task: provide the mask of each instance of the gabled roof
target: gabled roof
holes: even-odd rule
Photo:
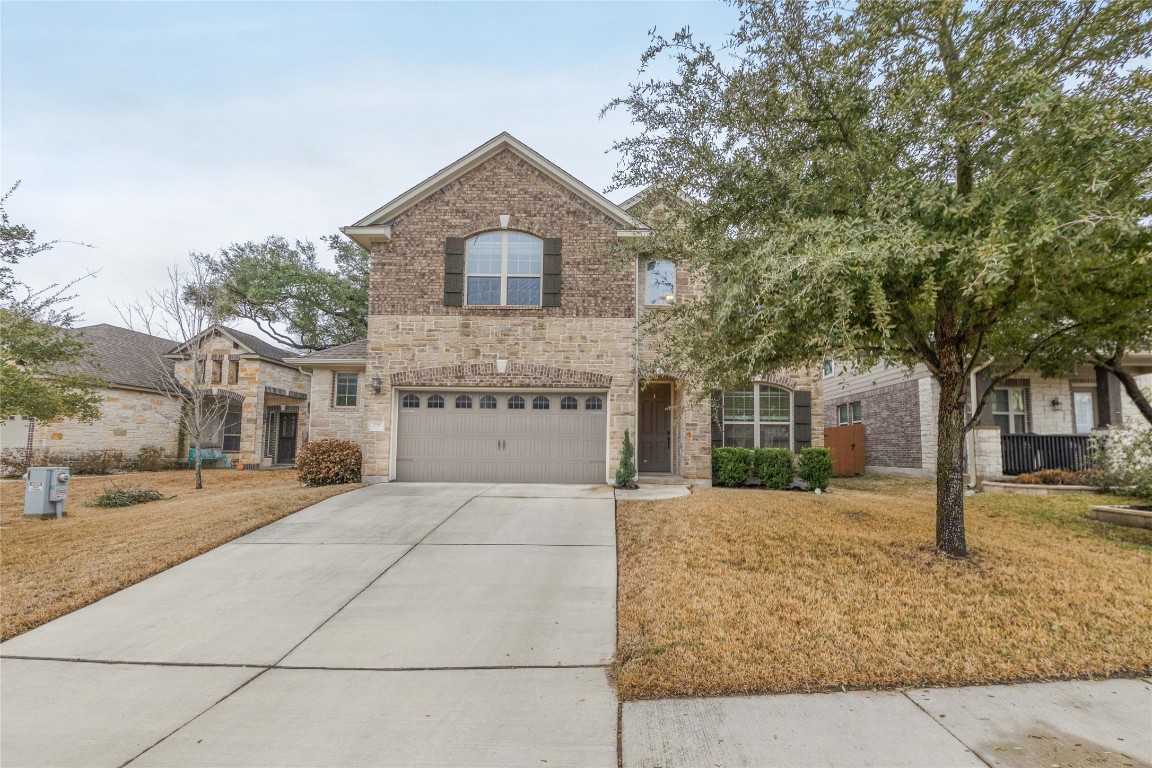
[[[215,332],[228,338],[240,345],[243,351],[270,360],[280,362],[294,362],[294,358],[298,358],[300,354],[279,348],[253,335],[218,324],[214,324],[196,336],[179,345],[174,344],[168,354],[179,357],[186,347],[204,337]]]
[[[641,190],[620,204],[620,208],[629,212],[651,195],[660,191],[659,187],[653,184]],[[698,202],[682,192],[677,192],[676,196],[679,200],[688,205],[694,205]]]
[[[306,368],[338,364],[363,364],[367,362],[367,339],[351,342],[326,349],[293,360],[293,364]]]
[[[475,168],[505,149],[512,152],[587,202],[618,223],[623,230],[644,229],[644,225],[621,208],[508,133],[503,132],[453,163],[439,171],[349,227],[342,227],[341,231],[365,247],[369,246],[372,236],[389,238],[391,222],[402,212]]]
[[[173,361],[164,357],[177,343],[171,340],[107,324],[100,324],[67,330],[81,337],[90,356],[75,365],[75,369],[109,384],[154,391],[164,391],[165,383],[173,370]]]

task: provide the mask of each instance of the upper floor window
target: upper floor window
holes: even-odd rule
[[[652,260],[647,263],[646,294],[645,305],[667,305],[673,303],[675,296],[675,264],[667,260]]]
[[[235,384],[239,383],[240,362],[237,360],[232,360],[229,364],[228,384]]]
[[[466,245],[466,287],[465,304],[475,306],[541,306],[541,296],[543,260],[543,240],[522,233],[503,231],[483,234],[469,239]]]
[[[334,400],[334,404],[339,407],[348,407],[357,405],[358,388],[358,377],[357,373],[340,372],[335,373]]]
[[[835,375],[837,371],[835,361],[831,360],[825,360],[823,363],[823,378],[829,378]]]

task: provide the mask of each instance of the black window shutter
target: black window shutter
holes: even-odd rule
[[[561,277],[562,267],[561,260],[562,238],[545,238],[543,242],[543,258],[542,307],[560,307]]]
[[[990,376],[986,368],[977,372],[975,378],[975,383],[976,389],[975,396],[975,400],[978,404],[982,396],[990,389]],[[995,426],[993,414],[993,408],[994,396],[990,395],[988,399],[985,403],[979,419],[979,425],[988,427]]]
[[[445,306],[452,306],[459,307],[463,305],[464,287],[465,252],[465,239],[457,237],[447,237],[445,241],[444,297],[443,302]]]
[[[794,394],[793,412],[794,416],[794,448],[796,452],[812,446],[812,422],[811,413],[812,409],[811,392],[804,390],[796,390]]]

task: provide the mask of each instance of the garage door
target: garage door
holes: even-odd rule
[[[605,393],[573,392],[466,392],[445,390],[434,392],[401,392],[397,428],[396,480],[405,481],[603,483],[605,479],[607,400]]]

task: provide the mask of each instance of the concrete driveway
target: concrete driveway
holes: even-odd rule
[[[473,484],[387,484],[334,497],[0,645],[3,665],[1,763],[6,766],[425,766],[615,766],[617,762],[617,702],[605,675],[615,644],[615,540],[613,491],[607,486],[540,486]]]

